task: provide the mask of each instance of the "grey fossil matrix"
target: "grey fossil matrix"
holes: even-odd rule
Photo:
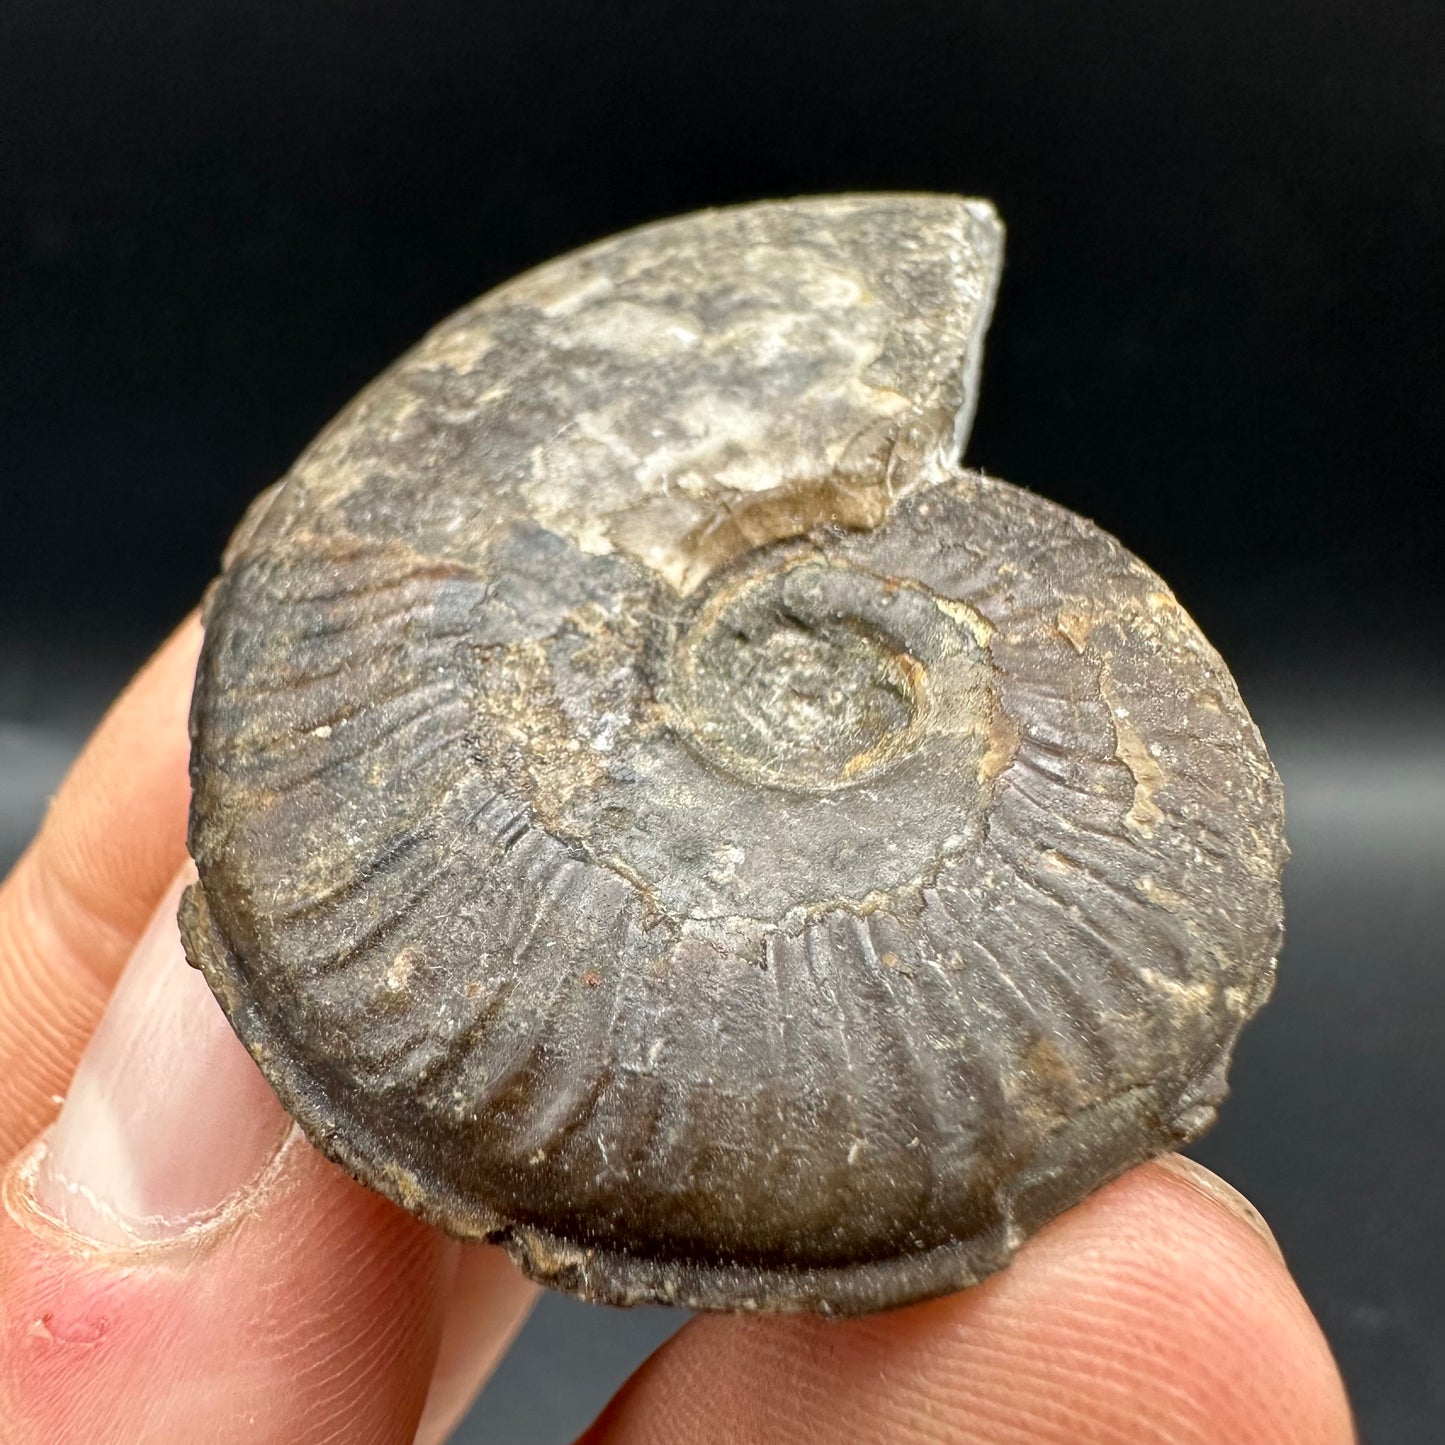
[[[1133,1164],[1191,1140],[1212,1123],[1239,1030],[1269,995],[1281,932],[1282,802],[1277,777],[1226,667],[1158,576],[1094,525],[1028,492],[961,467],[1003,237],[989,205],[942,195],[822,197],[702,212],[606,240],[513,280],[445,321],[360,395],[246,515],[210,593],[193,712],[191,849],[200,875],[181,907],[186,947],[279,1096],[318,1147],[373,1188],[458,1236],[501,1241],[534,1278],[598,1301],[860,1314],[968,1286],[1004,1265],[1033,1230]]]

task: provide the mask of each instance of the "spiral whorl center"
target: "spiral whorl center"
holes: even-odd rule
[[[915,748],[927,706],[927,671],[883,613],[891,584],[859,570],[809,562],[734,582],[715,593],[681,641],[677,661],[682,706],[694,743],[713,762],[738,775],[771,786],[822,792],[860,782]]]

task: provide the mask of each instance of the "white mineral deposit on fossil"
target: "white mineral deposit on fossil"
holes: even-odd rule
[[[275,1089],[318,1147],[373,1187],[459,1236],[501,1241],[536,1279],[596,1300],[859,1313],[967,1286],[1003,1266],[1031,1231],[1134,1163],[1187,1142],[1212,1122],[1238,1031],[1269,994],[1281,931],[1282,812],[1279,782],[1226,668],[1158,577],[1098,528],[1035,495],[961,468],[1003,237],[987,203],[930,195],[857,195],[708,211],[614,237],[514,280],[448,319],[357,398],[246,516],[209,598],[194,712],[192,849],[200,879],[182,906],[186,945]]]

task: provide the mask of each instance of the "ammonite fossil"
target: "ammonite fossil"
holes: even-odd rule
[[[283,1101],[318,1146],[366,1183],[459,1236],[502,1241],[533,1277],[598,1301],[857,1313],[964,1287],[1003,1265],[1032,1230],[1132,1164],[1196,1137],[1213,1119],[1238,1031],[1269,994],[1281,931],[1280,785],[1228,672],[1160,578],[1085,519],[959,465],[1000,258],[1002,230],[987,204],[940,196],[867,194],[708,211],[613,238],[516,279],[447,320],[360,396],[246,516],[205,605],[206,638],[193,709],[193,852],[200,879],[182,905],[185,946]]]

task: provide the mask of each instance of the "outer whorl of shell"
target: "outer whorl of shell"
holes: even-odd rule
[[[1280,933],[1281,803],[1278,782],[1226,669],[1158,577],[1091,524],[1015,487],[957,469],[1000,255],[1000,229],[987,205],[939,197],[869,195],[706,213],[624,235],[525,275],[454,316],[368,389],[250,512],[210,596],[194,710],[192,849],[201,878],[182,908],[187,947],[280,1096],[318,1145],[365,1181],[458,1235],[501,1239],[536,1278],[599,1300],[858,1313],[963,1286],[1002,1266],[1031,1230],[1128,1166],[1197,1135],[1212,1119],[1238,1030],[1268,994]]]

